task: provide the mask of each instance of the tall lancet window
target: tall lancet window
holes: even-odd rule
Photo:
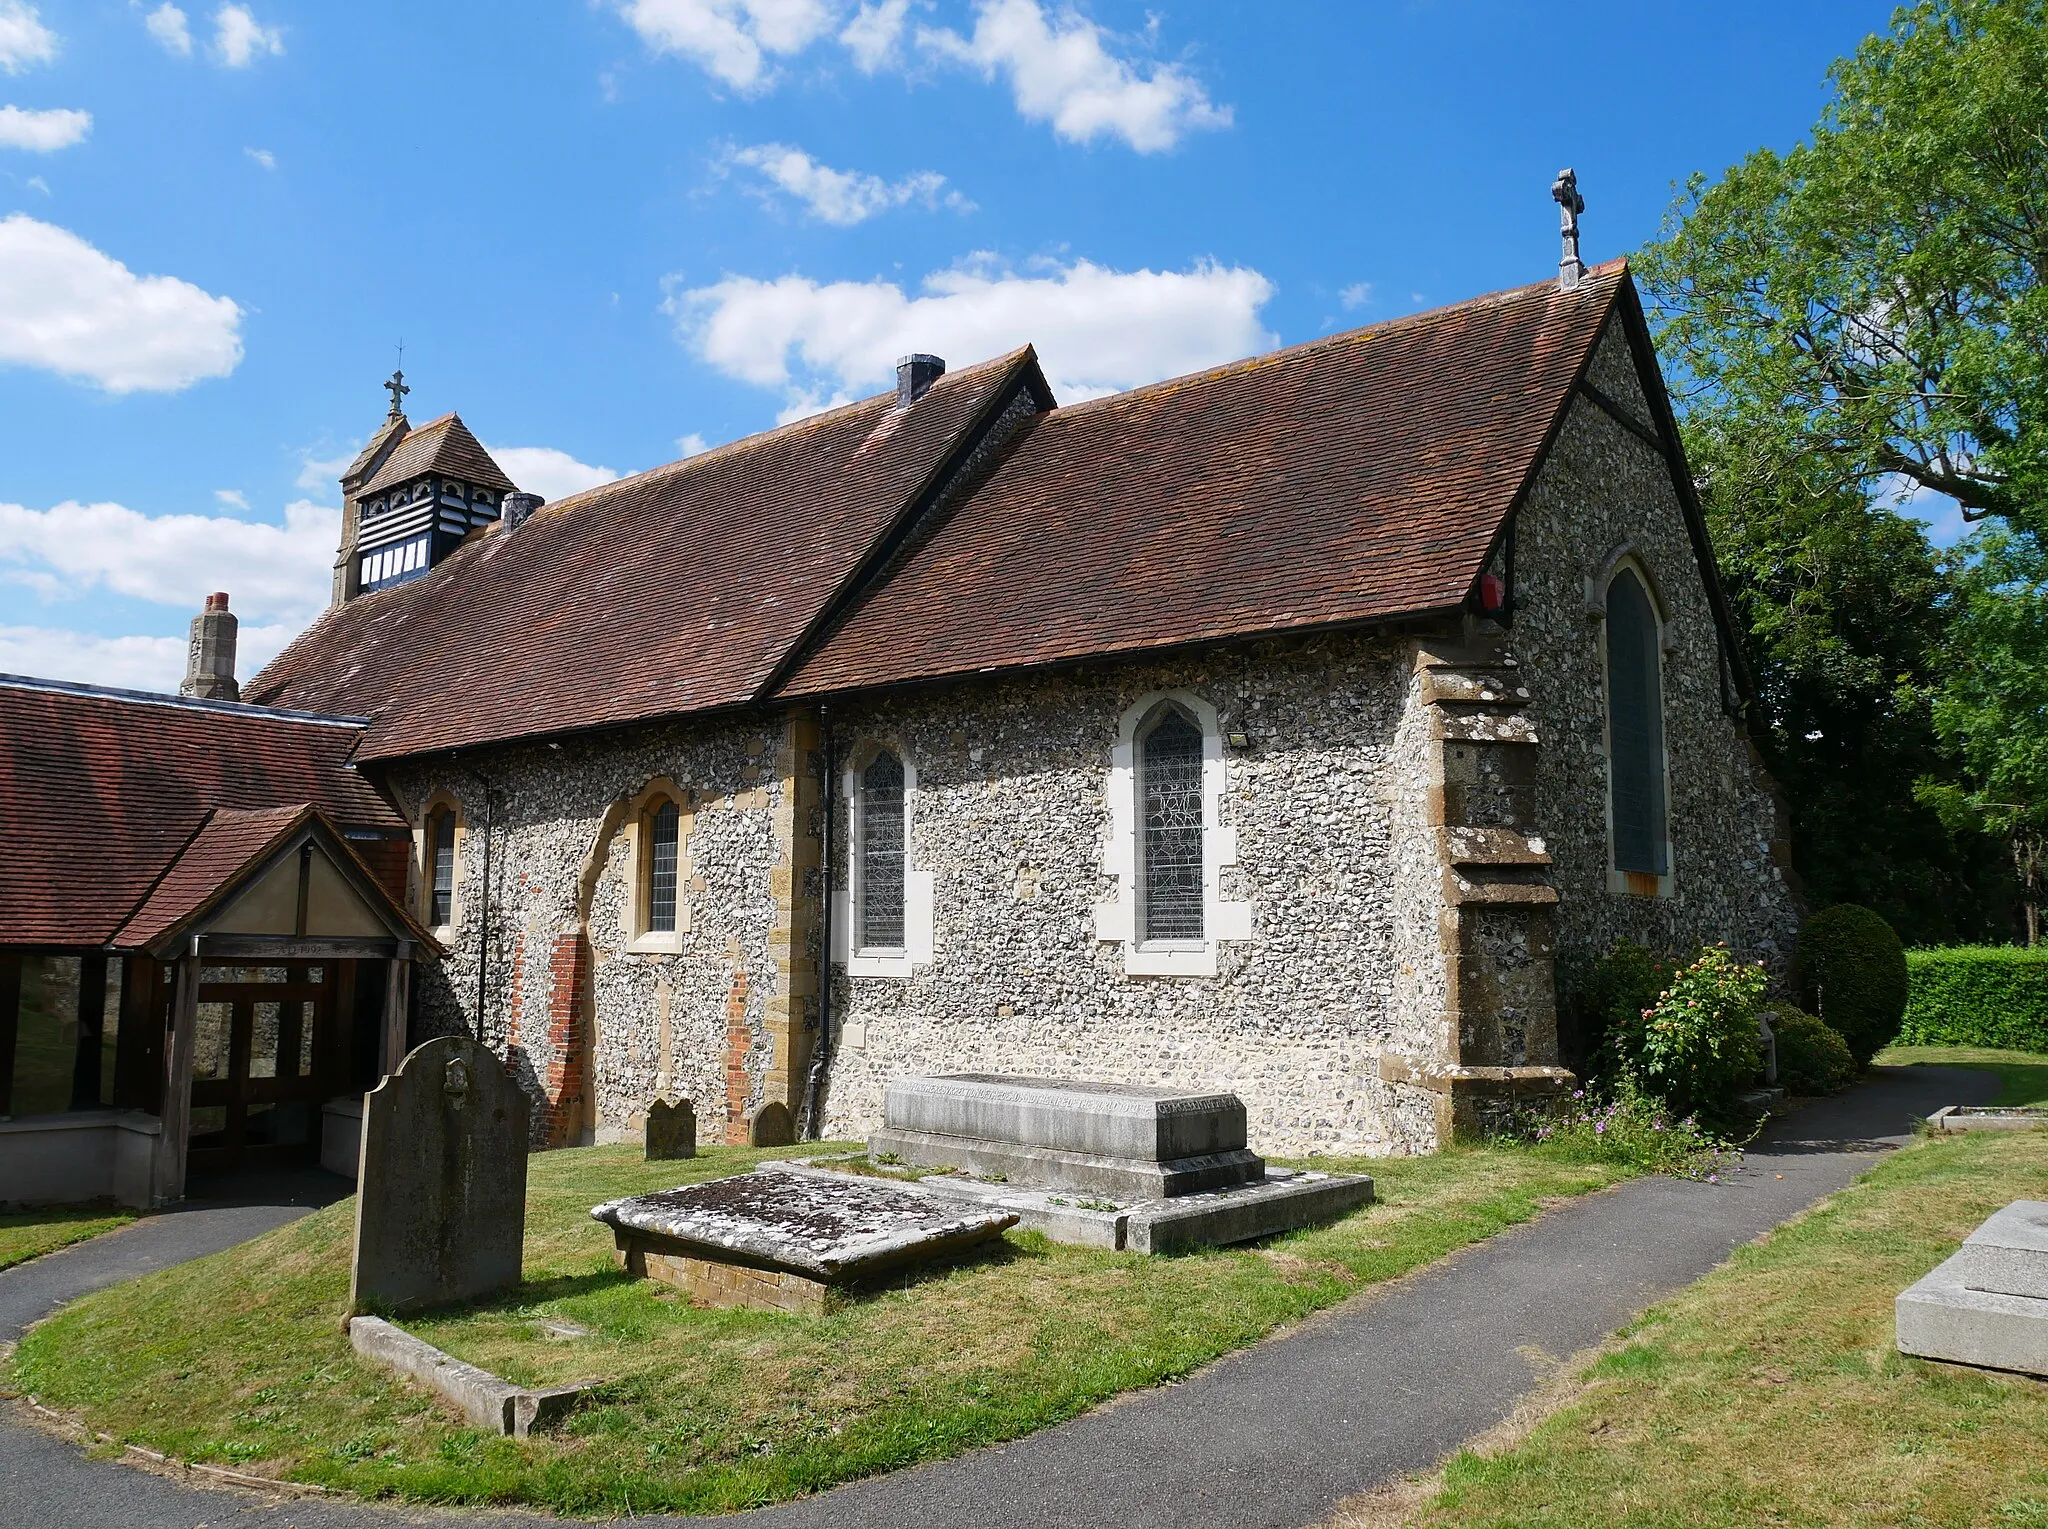
[[[905,947],[906,837],[905,769],[897,755],[884,751],[865,767],[860,776],[858,852],[860,856],[859,939],[863,950],[900,950]]]
[[[1139,853],[1142,894],[1142,939],[1146,941],[1200,940],[1204,937],[1203,738],[1198,726],[1179,709],[1167,706],[1140,739],[1137,786],[1141,812]]]
[[[455,812],[449,808],[439,808],[429,818],[428,849],[429,892],[428,923],[436,927],[447,926],[453,922],[457,821]]]
[[[1606,660],[1608,695],[1609,763],[1614,870],[1660,877],[1669,872],[1666,820],[1664,741],[1662,718],[1659,621],[1646,587],[1636,572],[1625,566],[1615,573],[1606,592]]]
[[[648,927],[649,933],[674,933],[677,925],[677,904],[680,812],[676,802],[664,800],[648,820],[649,878],[647,893]]]

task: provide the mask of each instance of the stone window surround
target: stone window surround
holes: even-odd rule
[[[628,951],[643,954],[676,954],[681,952],[683,939],[692,925],[689,895],[692,867],[689,844],[694,824],[693,797],[666,776],[650,779],[630,802],[622,828],[629,850],[630,879],[624,920]],[[662,805],[672,802],[678,810],[675,927],[671,932],[649,929],[652,873],[651,820]]]
[[[436,788],[421,804],[413,834],[414,850],[411,869],[414,880],[414,909],[420,920],[443,944],[447,944],[464,919],[463,874],[467,847],[468,823],[458,801],[448,790]],[[433,865],[430,832],[436,814],[445,811],[453,814],[455,826],[450,918],[445,924],[432,925]]]
[[[918,772],[913,755],[895,738],[874,738],[861,740],[848,756],[841,773],[840,792],[846,807],[847,883],[833,890],[833,959],[844,966],[848,976],[909,980],[919,966],[930,964],[934,958],[935,873],[916,865],[915,825],[919,796]],[[852,940],[861,891],[860,774],[884,750],[895,755],[904,770],[905,889],[904,894],[905,944],[901,949],[855,948]]]
[[[1222,900],[1222,869],[1237,864],[1237,831],[1219,821],[1227,770],[1217,708],[1190,691],[1153,691],[1137,699],[1121,715],[1107,779],[1109,821],[1102,872],[1117,884],[1116,900],[1096,906],[1096,938],[1122,945],[1125,976],[1209,977],[1217,974],[1220,943],[1253,939],[1252,905]],[[1140,941],[1142,887],[1138,864],[1136,739],[1160,706],[1179,706],[1202,731],[1203,937],[1200,941]]]
[[[1658,705],[1665,724],[1660,727],[1664,814],[1663,836],[1665,872],[1652,878],[1646,873],[1621,871],[1614,866],[1613,800],[1611,774],[1604,799],[1606,888],[1611,896],[1670,898],[1675,895],[1676,851],[1670,833],[1671,805],[1670,731],[1665,706],[1665,660],[1679,645],[1670,605],[1640,550],[1626,540],[1612,548],[1586,583],[1587,614],[1593,625],[1601,677],[1602,761],[1612,761],[1608,688],[1606,626],[1608,593],[1615,576],[1624,569],[1634,572],[1648,595],[1658,632]]]

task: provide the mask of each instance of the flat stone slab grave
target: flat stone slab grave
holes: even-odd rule
[[[517,1386],[493,1374],[455,1358],[383,1319],[366,1316],[352,1317],[347,1326],[352,1347],[363,1356],[421,1382],[456,1407],[476,1426],[502,1435],[522,1438],[568,1414],[583,1396],[602,1382],[588,1381],[564,1386],[536,1389]]]
[[[2048,1377],[2048,1201],[2021,1200],[1997,1211],[1966,1239],[1957,1252],[1896,1298],[1895,1310],[1896,1343],[1902,1354]]]
[[[895,1080],[885,1094],[883,1127],[869,1138],[870,1156],[928,1167],[953,1167],[983,1178],[998,1177],[1127,1203],[1214,1190],[1262,1180],[1265,1163],[1247,1148],[1245,1107],[1234,1094],[1067,1080],[967,1074]]]
[[[950,1175],[930,1175],[915,1181],[922,1192],[1016,1213],[1020,1226],[1066,1244],[1157,1254],[1238,1243],[1333,1220],[1372,1202],[1375,1184],[1370,1176],[1268,1168],[1262,1180],[1223,1189],[1120,1205],[1105,1199]],[[790,1169],[843,1179],[848,1175],[833,1163],[846,1161],[823,1156]]]
[[[614,1230],[618,1259],[630,1277],[655,1279],[674,1285],[706,1304],[821,1314],[839,1304],[861,1282],[933,1261],[997,1237],[1020,1219],[1013,1209],[972,1205],[878,1179],[799,1172],[771,1163],[744,1175],[600,1204],[590,1214]]]
[[[1930,1129],[1942,1134],[1978,1130],[1995,1130],[2000,1131],[2033,1129],[2048,1125],[2048,1107],[1948,1106],[1926,1117]]]

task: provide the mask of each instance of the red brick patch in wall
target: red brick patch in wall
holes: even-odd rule
[[[726,1064],[727,1095],[726,1140],[730,1145],[745,1145],[747,1140],[747,1108],[752,1089],[752,1079],[746,1064],[752,1045],[752,1035],[746,1019],[747,975],[743,967],[735,971],[729,992]]]
[[[578,931],[556,937],[550,961],[549,1034],[552,1056],[543,1084],[547,1102],[544,1107],[545,1142],[550,1146],[575,1145],[583,1126],[589,1081],[589,1061],[582,1020],[588,997],[590,970],[589,946]]]

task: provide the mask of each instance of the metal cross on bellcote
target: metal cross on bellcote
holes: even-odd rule
[[[1559,173],[1551,188],[1551,195],[1561,208],[1562,257],[1560,263],[1560,288],[1565,291],[1575,290],[1586,269],[1580,258],[1578,217],[1585,209],[1584,199],[1579,193],[1574,169],[1566,168]]]

